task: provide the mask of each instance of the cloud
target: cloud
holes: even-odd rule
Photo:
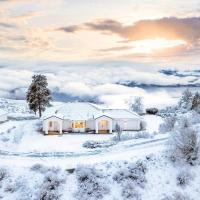
[[[105,52],[116,51],[128,50],[134,48],[131,46],[117,46],[119,47],[114,47],[110,48],[100,49],[99,51]]]
[[[93,22],[83,23],[85,24],[70,26],[71,27],[66,26],[61,29],[59,29],[69,33],[72,29],[75,33],[74,29],[69,28],[74,26],[76,31],[84,29],[88,29],[94,31],[99,31],[106,34],[116,34],[125,39],[131,41],[151,39],[160,38],[164,38],[173,40],[177,39],[178,40],[184,40],[188,42],[194,43],[200,39],[200,17],[190,17],[186,18],[168,17],[170,18],[165,18],[150,20],[142,20],[138,21],[131,25],[124,25],[117,21],[109,19],[102,20],[98,20]]]
[[[67,98],[82,99],[89,97],[88,99],[97,99],[110,105],[116,107],[125,106],[125,100],[129,99],[132,96],[140,96],[144,97],[145,104],[148,106],[156,106],[174,102],[177,99],[170,97],[173,92],[167,93],[164,89],[160,88],[159,90],[148,90],[136,87],[128,87],[117,83],[121,81],[122,82],[127,80],[134,81],[138,83],[167,85],[170,84],[187,84],[189,81],[194,80],[194,77],[184,77],[168,76],[157,71],[164,68],[163,67],[147,64],[120,61],[116,62],[112,61],[108,62],[101,62],[69,63],[65,62],[61,63],[53,62],[34,62],[14,61],[10,62],[1,60],[0,64],[3,68],[0,68],[0,78],[1,82],[0,87],[0,97],[15,98],[25,98],[26,91],[28,86],[31,82],[31,76],[35,73],[41,73],[46,75],[48,80],[49,86],[48,86],[54,94],[60,94],[65,95],[62,100],[67,101]],[[177,98],[177,92],[182,91],[179,87],[174,93]]]
[[[0,22],[0,27],[7,28],[15,28],[17,27],[13,24],[6,23],[2,22]]]
[[[78,26],[73,25],[73,26],[62,27],[56,30],[61,30],[68,33],[73,33],[79,31],[81,28]]]

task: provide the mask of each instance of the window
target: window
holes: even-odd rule
[[[72,123],[72,127],[75,128],[85,128],[86,126],[86,122],[84,121],[75,121]]]

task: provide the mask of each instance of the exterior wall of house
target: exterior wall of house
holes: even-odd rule
[[[138,117],[138,119],[114,119],[113,122],[113,129],[114,131],[117,123],[123,130],[130,131],[136,131],[141,130],[141,125],[140,127],[141,121]]]
[[[7,121],[8,117],[7,119],[7,114],[4,114],[0,116],[0,122],[2,122]]]
[[[43,120],[43,131],[46,133],[44,134],[48,134],[48,132],[55,132],[62,133],[62,122],[63,120],[59,118],[53,116],[47,119]]]
[[[94,131],[95,129],[95,119],[90,119],[86,121],[86,131],[88,128],[88,131]]]
[[[62,123],[62,129],[63,131],[67,131],[72,130],[72,121],[67,119],[64,119]]]
[[[85,128],[76,128],[72,127],[73,122],[75,122],[76,121],[67,120],[63,120],[54,116],[47,119],[43,120],[43,132],[44,130],[45,134],[48,134],[48,131],[57,132],[61,133],[66,131],[79,132],[94,131],[97,133],[101,132],[102,130],[106,130],[110,132],[115,131],[116,124],[120,124],[119,125],[123,130],[130,131],[134,131],[141,130],[141,125],[140,127],[141,121],[141,119],[140,118],[130,119],[112,119],[106,116],[102,116],[96,119],[90,119],[86,121]],[[106,124],[105,126],[105,122],[106,120]],[[51,122],[51,126],[50,128],[50,124]],[[104,125],[102,124],[100,123],[104,123]]]

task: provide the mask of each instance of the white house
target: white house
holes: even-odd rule
[[[129,111],[125,109],[101,109],[92,104],[88,103],[80,102],[74,102],[72,103],[66,103],[61,106],[56,106],[49,109],[44,113],[43,118],[43,131],[47,134],[56,132],[60,134],[70,132],[77,132],[106,133],[112,133],[115,129],[117,123],[123,130],[141,130],[141,126],[142,118],[138,114]]]
[[[5,111],[0,109],[0,123],[7,121],[7,114],[9,114]]]

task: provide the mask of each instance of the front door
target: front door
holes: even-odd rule
[[[109,124],[107,120],[101,120],[99,123],[99,131],[105,131],[110,130],[108,128],[108,124]]]
[[[53,132],[58,131],[59,131],[59,123],[56,121],[50,121],[49,124],[49,131]]]

